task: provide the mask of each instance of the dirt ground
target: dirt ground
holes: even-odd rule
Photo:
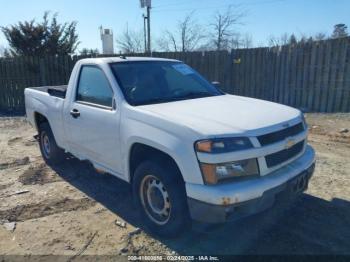
[[[47,167],[41,158],[37,143],[33,138],[35,131],[22,117],[0,117],[0,255],[70,255],[76,257],[83,255],[125,255],[210,254],[214,255],[227,254],[350,254],[350,130],[350,114],[308,114],[307,119],[310,129],[309,141],[317,151],[317,167],[308,189],[293,205],[278,202],[274,208],[260,214],[231,223],[216,225],[194,224],[193,229],[177,239],[168,240],[156,238],[145,232],[132,204],[130,188],[127,184],[112,176],[99,174],[87,163],[71,158],[58,167]]]

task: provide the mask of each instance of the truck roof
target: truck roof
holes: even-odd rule
[[[118,62],[135,61],[165,61],[180,62],[179,60],[163,58],[151,57],[135,57],[121,56],[119,57],[108,57],[94,58],[90,58],[80,59],[81,63],[114,63]]]

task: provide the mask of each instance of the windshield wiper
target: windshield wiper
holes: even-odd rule
[[[166,97],[168,98],[156,98],[145,101],[142,101],[135,104],[140,105],[146,105],[151,104],[164,103],[169,102],[174,100],[176,98],[172,98]]]
[[[170,97],[156,98],[145,101],[143,101],[135,104],[140,105],[144,105],[162,103],[171,102],[175,101],[184,100],[188,98],[198,98],[211,96],[215,96],[217,94],[213,94],[209,92],[188,92],[184,94],[179,96],[174,97]]]
[[[174,98],[175,99],[179,99],[194,98],[198,98],[212,96],[216,95],[209,92],[195,92],[191,91],[193,92],[188,92]]]

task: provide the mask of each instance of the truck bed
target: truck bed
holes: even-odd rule
[[[48,93],[49,95],[65,99],[67,87],[69,87],[66,85],[62,85],[58,86],[49,86],[33,87],[29,87],[29,89],[39,90],[37,91],[39,91]]]

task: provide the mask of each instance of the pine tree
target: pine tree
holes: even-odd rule
[[[30,21],[20,22],[18,24],[5,27],[1,27],[1,29],[9,43],[10,49],[9,51],[12,56],[33,56],[56,55],[62,55],[73,54],[79,45],[78,36],[76,32],[76,22],[65,23],[61,24],[57,22],[57,14],[53,15],[50,22],[49,19],[49,13],[45,12],[42,23],[36,22],[34,19]]]
[[[332,38],[339,38],[348,36],[347,27],[345,24],[337,24],[334,26],[333,35],[332,33]]]

